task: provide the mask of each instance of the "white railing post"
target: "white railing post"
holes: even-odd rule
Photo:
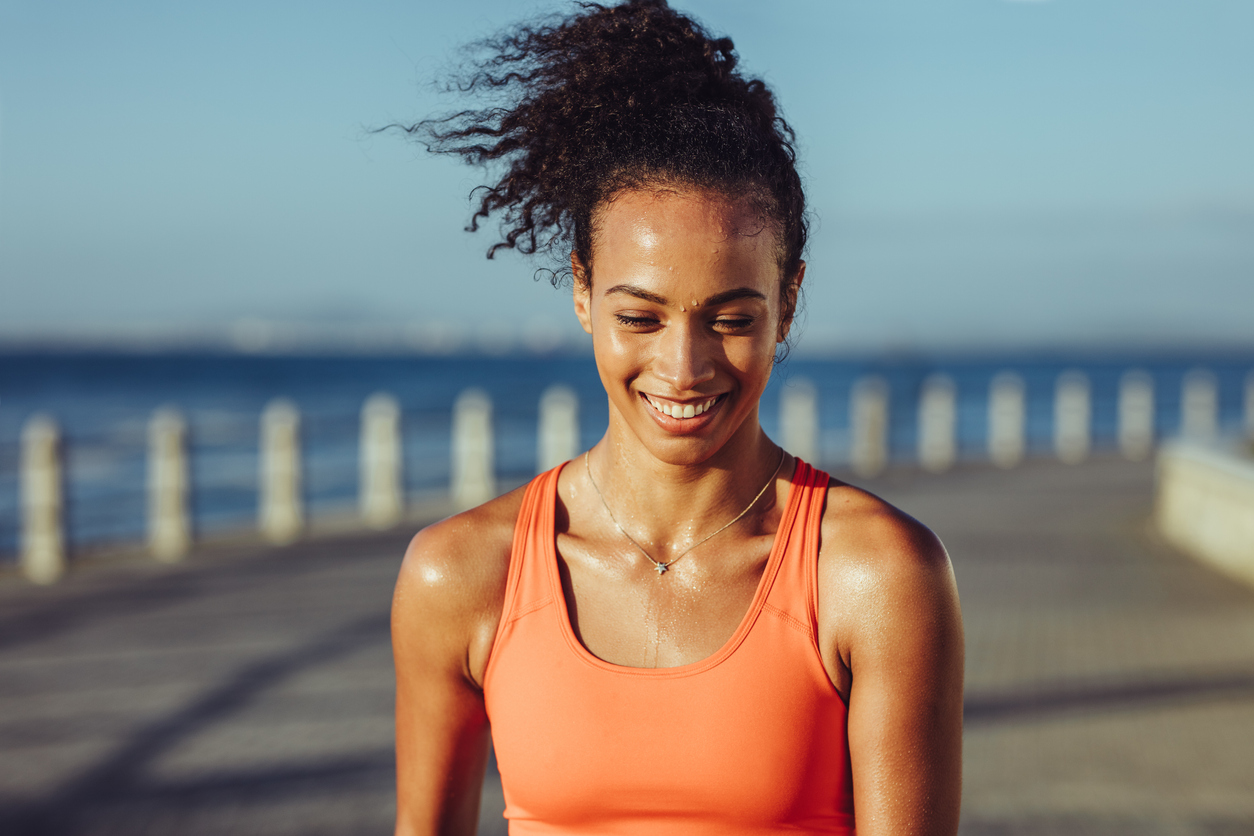
[[[1244,427],[1245,437],[1250,440],[1254,440],[1254,371],[1250,371],[1245,378],[1244,395]]]
[[[260,491],[259,524],[264,537],[272,543],[281,545],[290,543],[297,539],[304,527],[304,514],[302,498],[302,471],[300,433],[300,416],[296,406],[286,399],[274,399],[266,406],[261,417]]]
[[[1025,433],[1026,419],[1025,386],[1021,376],[1007,371],[996,375],[990,384],[988,415],[988,451],[990,459],[997,467],[1010,468],[1016,465],[1023,459],[1025,452]]]
[[[1154,446],[1154,380],[1146,371],[1133,370],[1124,374],[1120,380],[1118,402],[1118,442],[1121,451],[1126,458],[1136,461],[1145,460]]]
[[[1071,370],[1061,374],[1056,382],[1054,412],[1054,445],[1056,454],[1061,461],[1070,464],[1082,462],[1089,454],[1091,441],[1090,436],[1091,412],[1089,379],[1080,371]]]
[[[859,476],[873,476],[881,472],[887,464],[888,452],[889,391],[885,381],[878,377],[865,377],[856,382],[851,395],[851,442],[850,461],[853,469]]]
[[[787,451],[813,465],[819,465],[819,427],[817,390],[808,379],[795,379],[784,386],[781,392],[779,408],[779,421],[782,445]]]
[[[460,394],[455,403],[453,413],[452,454],[452,481],[451,492],[454,505],[462,510],[487,501],[495,496],[494,458],[492,420],[492,406],[489,396],[480,389],[469,389]]]
[[[64,574],[66,567],[66,549],[63,513],[64,509],[62,451],[60,433],[57,424],[48,416],[34,415],[26,423],[21,434],[20,499],[22,512],[21,563],[26,577],[34,583],[45,584],[53,583]]]
[[[401,410],[395,398],[386,393],[376,393],[366,399],[361,410],[359,452],[359,506],[362,517],[369,526],[380,529],[388,528],[400,522],[404,511],[401,424]]]
[[[925,380],[920,394],[918,418],[918,453],[920,465],[929,472],[942,472],[952,467],[956,460],[956,391],[952,379],[944,375],[932,375]]]
[[[579,451],[578,400],[576,394],[567,386],[556,384],[547,388],[540,398],[537,447],[537,472],[545,472],[574,457]]]
[[[1216,377],[1207,369],[1194,369],[1187,373],[1182,381],[1181,418],[1181,433],[1185,438],[1203,441],[1213,440],[1217,435],[1218,425],[1218,394]]]
[[[148,478],[148,542],[152,556],[164,562],[175,562],[185,557],[191,548],[192,530],[189,502],[190,492],[190,473],[187,455],[187,427],[183,416],[175,409],[161,408],[154,413],[149,423],[147,472]]]

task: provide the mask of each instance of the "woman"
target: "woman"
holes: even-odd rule
[[[786,344],[804,275],[805,209],[789,130],[764,84],[739,76],[731,41],[713,39],[661,0],[635,0],[616,6],[583,5],[576,15],[551,25],[520,28],[495,40],[470,87],[506,93],[506,106],[416,126],[437,149],[509,168],[484,197],[474,220],[502,212],[505,247],[569,246],[575,314],[591,337],[610,412],[606,435],[590,451],[525,487],[419,532],[406,555],[394,599],[399,834],[474,833],[491,730],[504,787],[511,833],[767,833],[954,834],[960,793],[962,635],[955,586],[945,549],[925,527],[873,496],[829,478],[782,450],[761,430],[757,411],[779,347]]]

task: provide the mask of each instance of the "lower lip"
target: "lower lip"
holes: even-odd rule
[[[680,435],[694,433],[709,425],[715,414],[721,407],[725,399],[725,395],[718,396],[713,404],[703,413],[692,418],[674,418],[664,414],[655,408],[644,395],[640,395],[644,405],[658,425],[670,433]]]

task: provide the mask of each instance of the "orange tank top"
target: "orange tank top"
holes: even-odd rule
[[[556,488],[560,466],[538,477],[527,488],[516,525],[503,612],[485,675],[484,694],[502,780],[510,834],[774,834],[786,832],[854,834],[854,824],[846,707],[823,667],[817,642],[816,572],[820,525],[828,476],[798,460],[780,526],[754,599],[737,630],[720,650],[703,661],[672,668],[646,669],[613,665],[594,656],[579,643],[571,626],[559,574],[555,541]]]

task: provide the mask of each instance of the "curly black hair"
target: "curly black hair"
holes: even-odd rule
[[[665,0],[628,0],[615,6],[582,1],[573,15],[515,27],[472,46],[477,55],[453,83],[461,93],[488,95],[499,104],[401,127],[434,152],[458,155],[470,163],[506,169],[495,185],[486,185],[467,229],[478,230],[480,221],[500,212],[502,237],[487,250],[489,259],[502,247],[529,254],[558,245],[570,247],[590,272],[596,209],[624,189],[662,185],[690,186],[751,199],[779,235],[780,265],[785,277],[797,274],[809,232],[804,193],[796,166],[795,133],[780,115],[774,96],[761,80],[741,76],[732,40],[710,36],[699,24],[670,8]],[[552,275],[555,285],[564,277],[564,271]]]

